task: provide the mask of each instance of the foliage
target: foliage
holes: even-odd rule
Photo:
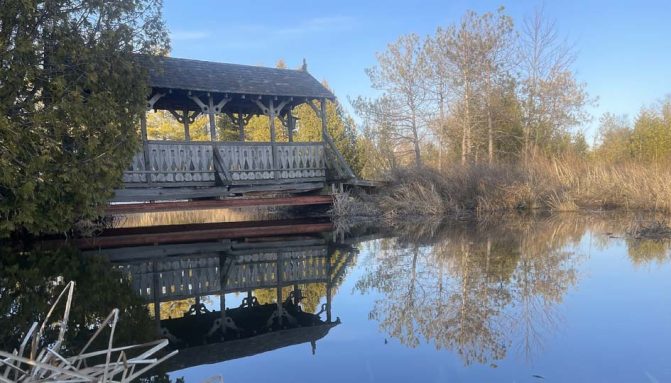
[[[159,111],[147,113],[147,131],[148,139],[153,140],[184,140],[185,137],[183,125],[176,120],[168,111],[164,110],[157,110]],[[189,125],[189,132],[190,140],[195,141],[210,141],[209,122],[208,117],[202,114],[196,118],[194,122]]]
[[[594,153],[596,159],[608,163],[615,163],[636,162],[644,164],[667,164],[671,159],[671,96],[668,96],[655,105],[641,109],[632,126],[627,117],[606,113],[600,118],[599,141]]]
[[[147,93],[145,75],[133,55],[158,53],[167,50],[167,37],[160,14],[160,0],[122,0],[111,2],[88,0],[25,1],[8,0],[0,8],[0,167],[0,237],[21,229],[36,233],[63,231],[68,229],[74,221],[97,216],[100,206],[107,201],[136,148],[136,122],[144,109]]]

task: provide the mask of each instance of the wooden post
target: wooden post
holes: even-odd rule
[[[216,125],[215,116],[214,100],[211,94],[210,95],[209,93],[208,98],[209,103],[207,111],[208,111],[210,128],[211,141],[216,141],[217,139]]]
[[[287,116],[288,141],[293,143],[293,133],[295,126],[295,120],[292,114],[293,108],[294,107],[290,107]]]
[[[244,124],[245,120],[244,122],[243,114],[242,112],[238,112],[238,118],[237,118],[239,133],[239,138],[240,142],[244,142],[245,141]]]
[[[321,111],[320,115],[322,122],[322,139],[325,143],[327,140],[328,130],[327,130],[326,109],[326,99],[322,98],[320,101],[320,107]]]
[[[146,114],[146,110],[141,116],[141,135],[143,147],[144,167],[145,175],[147,183],[151,183],[151,174],[149,173],[151,170],[151,166],[150,153],[148,145],[147,125]]]
[[[189,112],[186,108],[183,111],[183,121],[184,131],[185,141],[190,141],[189,122]]]
[[[274,177],[276,180],[279,178],[278,159],[277,147],[276,142],[275,115],[275,111],[274,102],[272,98],[269,101],[269,113],[268,113],[270,121],[270,133],[272,152],[273,161],[272,162],[274,170]]]

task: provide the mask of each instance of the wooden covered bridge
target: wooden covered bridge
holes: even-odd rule
[[[281,69],[164,57],[156,59],[143,59],[148,65],[152,91],[147,103],[147,110],[166,110],[183,125],[184,139],[180,141],[157,141],[148,139],[146,114],[141,120],[142,150],[133,157],[131,165],[123,175],[123,188],[116,190],[113,201],[118,202],[223,197],[263,191],[307,192],[321,189],[329,182],[344,182],[355,179],[355,175],[336,147],[328,132],[326,113],[326,101],[335,99],[334,95],[307,72],[305,64],[300,70]],[[321,142],[294,142],[296,119],[292,109],[303,104],[309,105],[321,120]],[[267,115],[269,123],[270,142],[246,142],[245,128],[251,116]],[[227,116],[237,127],[238,141],[220,141],[217,135],[216,118],[219,114]],[[201,114],[209,117],[210,141],[191,141],[190,127]],[[287,142],[278,142],[278,129],[286,129]]]

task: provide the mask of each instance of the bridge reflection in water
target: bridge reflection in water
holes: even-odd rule
[[[352,246],[327,240],[325,234],[319,235],[227,240],[203,243],[133,247],[98,250],[113,262],[115,268],[129,279],[134,290],[151,304],[159,333],[170,341],[173,347],[181,350],[166,367],[170,371],[244,357],[292,345],[310,342],[314,354],[317,341],[327,335],[330,329],[340,323],[340,318],[332,319],[332,291],[338,287],[358,251]],[[235,307],[225,301],[231,293],[242,295],[242,303]],[[175,306],[183,308],[166,315],[165,308]]]

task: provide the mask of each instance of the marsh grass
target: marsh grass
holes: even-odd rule
[[[619,209],[635,211],[671,212],[671,170],[662,167],[633,164],[611,165],[570,158],[559,159],[538,161],[527,167],[510,165],[486,165],[454,166],[442,172],[427,168],[410,168],[395,170],[390,176],[390,184],[379,193],[376,203],[384,218],[392,221],[414,216],[436,216],[451,215],[462,216],[483,215],[498,212],[541,210],[560,212],[587,210],[604,210]]]

